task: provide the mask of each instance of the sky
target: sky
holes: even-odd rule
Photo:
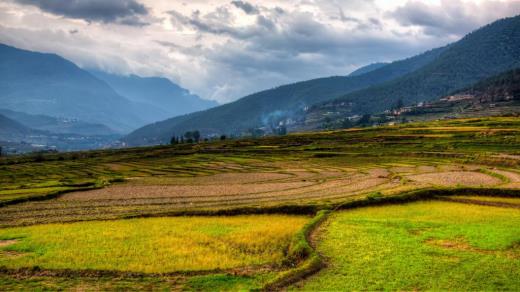
[[[408,57],[456,41],[477,28],[500,18],[520,14],[520,0],[284,0],[280,1],[264,0],[178,0],[0,0],[0,42],[24,49],[58,54],[85,68],[99,69],[122,75],[161,76],[169,79],[203,98],[225,103],[255,92],[285,84],[314,78],[347,74],[359,67],[376,62],[388,62]]]

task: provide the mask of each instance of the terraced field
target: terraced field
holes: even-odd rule
[[[326,205],[364,198],[371,194],[392,195],[400,192],[433,187],[499,187],[511,183],[504,177],[517,175],[511,170],[500,170],[500,174],[485,166],[443,165],[405,166],[395,167],[382,165],[377,168],[361,169],[320,168],[310,165],[306,168],[288,170],[278,166],[278,171],[229,173],[184,178],[170,177],[145,177],[129,179],[128,182],[115,184],[99,189],[66,193],[57,198],[43,201],[33,201],[4,207],[0,217],[0,226],[19,226],[35,224],[78,221],[84,220],[126,218],[143,215],[150,216],[169,215],[186,211],[225,209],[241,207],[256,207],[294,204],[299,205]]]
[[[220,290],[281,289],[299,281],[293,288],[315,288],[343,272],[351,276],[349,260],[354,251],[336,254],[342,262],[336,264],[333,245],[347,235],[335,233],[343,225],[336,225],[351,211],[338,211],[374,204],[407,202],[424,199],[443,200],[430,206],[450,206],[463,204],[469,208],[490,208],[492,214],[505,212],[516,218],[520,193],[520,119],[512,117],[461,120],[328,132],[292,134],[287,136],[168,146],[0,158],[0,287],[9,290],[26,290],[39,285],[52,289],[108,290],[127,289],[169,289]],[[350,287],[335,286],[330,289],[470,289],[474,286],[434,286],[404,277],[402,282],[386,286],[381,283],[390,276],[379,271],[390,267],[374,265],[371,271],[379,275],[371,282],[355,282]],[[306,281],[300,281],[321,268],[323,262],[329,262],[343,270],[324,270]],[[520,238],[505,224],[500,235],[520,243]],[[470,270],[454,265],[463,280]],[[511,261],[492,262],[497,265],[516,265],[515,255]],[[518,282],[502,281],[505,288],[518,287]],[[360,256],[356,264],[370,268],[362,259],[373,255]],[[309,243],[311,238],[324,258],[317,254]],[[406,226],[413,219],[402,217],[399,222]],[[442,220],[442,208],[436,208],[437,220]],[[317,234],[312,231],[324,220],[324,225]],[[422,249],[426,238],[412,247]],[[392,234],[393,230],[381,228],[381,234]],[[332,212],[332,218],[328,218],[320,209]],[[123,254],[110,253],[117,250]]]

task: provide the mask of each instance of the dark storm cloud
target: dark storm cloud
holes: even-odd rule
[[[259,9],[255,6],[247,2],[243,1],[231,1],[231,4],[240,9],[244,11],[245,13],[250,15],[257,14],[259,13]]]
[[[143,5],[133,0],[15,0],[15,2],[28,5],[33,5],[38,7],[42,10],[50,13],[71,18],[82,19],[91,22],[116,23],[137,26],[148,24],[140,19],[143,16],[148,15],[148,9]]]
[[[170,19],[172,24],[179,29],[181,29],[186,26],[193,28],[197,31],[203,33],[207,33],[215,35],[225,35],[233,38],[246,40],[263,33],[263,32],[272,28],[274,24],[272,22],[261,15],[256,16],[258,25],[245,27],[237,27],[232,25],[231,20],[232,17],[229,12],[225,7],[219,7],[214,12],[203,15],[198,11],[192,13],[191,18],[175,11],[169,11],[168,13],[171,17]]]
[[[256,18],[255,24],[238,27],[233,25],[228,18],[222,17],[220,21],[214,21],[215,15],[209,13],[204,15],[196,11],[190,16],[186,16],[177,12],[171,11],[172,23],[177,26],[187,26],[199,32],[228,37],[227,42],[221,45],[216,45],[199,50],[190,49],[192,53],[202,55],[218,64],[244,76],[275,76],[284,82],[287,75],[295,79],[309,79],[309,72],[316,72],[310,77],[327,76],[330,72],[349,73],[342,68],[348,68],[354,61],[362,64],[371,62],[374,56],[384,56],[383,61],[409,55],[421,50],[412,44],[404,47],[402,41],[371,33],[369,31],[380,30],[382,25],[378,20],[370,18],[365,21],[357,20],[353,21],[356,25],[355,31],[345,30],[333,30],[328,24],[316,20],[312,13],[295,11],[280,14],[277,10],[260,7],[261,14],[251,16]],[[171,44],[161,42],[162,45],[172,47]],[[363,33],[355,32],[362,29]]]

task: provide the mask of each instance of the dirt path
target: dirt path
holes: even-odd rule
[[[18,240],[14,239],[10,240],[0,240],[0,248],[4,247],[9,246],[18,242]]]

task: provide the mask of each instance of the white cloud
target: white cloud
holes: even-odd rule
[[[118,73],[165,76],[205,98],[226,102],[256,91],[300,80],[333,75],[345,75],[359,66],[378,61],[389,61],[409,56],[456,40],[466,33],[498,18],[520,13],[520,1],[485,0],[481,1],[445,0],[428,1],[408,0],[391,1],[383,0],[321,0],[284,0],[205,1],[199,0],[183,1],[153,0],[120,0],[119,3],[132,3],[131,10],[124,10],[125,6],[115,6],[115,14],[88,13],[76,7],[61,8],[38,5],[36,0],[9,0],[0,3],[0,42],[28,49],[57,53],[85,67],[95,67]],[[120,20],[135,17],[148,25],[135,26]],[[18,2],[30,2],[34,5],[25,5]]]

